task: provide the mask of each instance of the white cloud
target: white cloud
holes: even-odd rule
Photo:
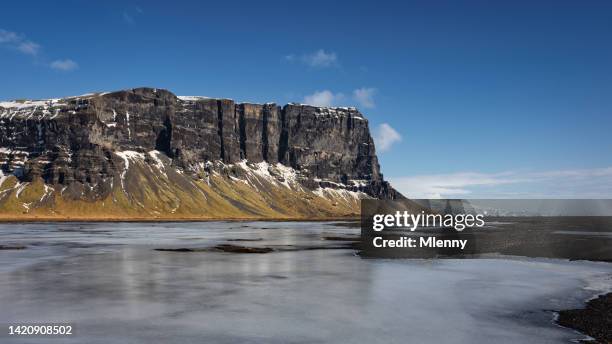
[[[310,95],[305,96],[303,102],[306,104],[317,106],[324,106],[326,107],[338,105],[338,104],[345,96],[341,93],[334,94],[334,93],[328,90],[324,90],[322,91],[317,91]]]
[[[321,49],[314,53],[309,55],[304,56],[304,61],[309,65],[315,67],[328,67],[337,64],[337,55],[333,52],[327,52]]]
[[[20,36],[14,32],[7,31],[2,29],[0,29],[0,43],[7,43],[16,42],[20,40]]]
[[[0,30],[0,43],[12,49],[14,49],[28,55],[36,56],[40,49],[40,45],[36,43],[26,39],[23,35],[13,32],[1,29]]]
[[[18,51],[22,53],[36,58],[42,48],[39,44],[27,39],[24,35],[2,29],[0,29],[0,45],[7,47],[10,49]],[[73,70],[78,68],[78,64],[74,61],[70,59],[65,59],[63,60],[56,60],[48,64],[50,68],[58,70],[67,71]],[[47,65],[47,62],[37,61],[42,64]]]
[[[18,44],[17,49],[22,53],[34,56],[37,55],[40,49],[40,45],[36,43],[29,41],[25,41]]]
[[[533,172],[510,171],[495,173],[464,172],[447,174],[410,176],[406,177],[390,178],[391,184],[408,197],[415,198],[536,198],[612,198],[612,167],[606,168]]]
[[[322,49],[320,49],[312,53],[305,54],[298,56],[291,54],[284,56],[284,60],[291,62],[301,62],[309,66],[318,68],[329,67],[336,65],[338,61],[336,53],[332,52],[327,52]]]
[[[380,152],[384,152],[389,150],[396,142],[401,142],[402,138],[400,134],[396,130],[386,123],[381,123],[376,129],[374,133],[374,138],[377,150]]]
[[[375,88],[371,88],[361,87],[363,88],[355,89],[353,92],[353,97],[355,101],[359,103],[362,107],[367,108],[373,108],[375,107],[375,103],[373,98],[375,93],[376,93],[376,89]]]
[[[517,182],[504,173],[492,174],[487,174],[471,172],[463,173],[413,176],[396,178],[391,179],[394,187],[398,188],[400,191],[413,198],[436,198],[451,197],[459,195],[463,196],[471,193],[468,187],[479,186],[491,186]]]
[[[312,94],[305,96],[302,103],[318,106],[341,106],[341,103],[350,100],[342,93],[334,93],[329,90],[324,90],[320,91],[317,91]],[[377,90],[374,88],[364,88],[355,89],[352,93],[352,101],[358,103],[361,107],[368,108],[373,108],[375,105],[373,97]],[[392,130],[391,136],[393,140],[402,139],[387,123],[383,130]],[[294,58],[293,55],[289,55],[284,58],[288,60]]]
[[[53,61],[50,65],[51,68],[56,70],[65,71],[69,71],[74,70],[78,68],[78,64],[72,60],[70,59],[65,59],[63,60],[59,60]]]

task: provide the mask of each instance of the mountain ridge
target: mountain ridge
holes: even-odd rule
[[[148,216],[159,218],[204,218],[227,217],[262,218],[312,218],[355,215],[359,212],[358,199],[365,197],[391,199],[403,197],[383,179],[366,118],[356,108],[330,108],[290,103],[281,107],[275,104],[236,103],[232,100],[201,97],[178,97],[169,91],[153,88],[133,89],[48,100],[0,102],[0,217],[69,217],[130,218]]]

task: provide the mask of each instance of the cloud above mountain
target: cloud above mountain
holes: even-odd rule
[[[24,35],[2,29],[0,29],[0,44],[4,46],[18,51],[24,54],[34,56],[38,55],[40,49],[40,45],[32,41],[27,39]]]
[[[387,123],[381,123],[375,130],[373,135],[376,146],[377,152],[385,152],[390,150],[394,144],[402,141],[402,136],[392,127]]]
[[[62,60],[56,60],[51,63],[50,66],[53,69],[61,71],[69,71],[74,70],[78,68],[78,64],[72,60],[70,59],[66,59]]]
[[[291,62],[299,62],[311,67],[321,68],[330,67],[334,66],[338,64],[338,60],[336,52],[328,52],[322,49],[320,49],[314,52],[300,55],[290,54],[285,56],[285,60]]]
[[[375,108],[374,95],[376,92],[376,88],[370,88],[362,87],[353,91],[353,99],[360,105],[365,108]]]
[[[303,97],[303,103],[316,106],[341,106],[354,105],[358,107],[370,109],[375,107],[375,103],[374,96],[377,91],[375,88],[362,87],[352,91],[350,97],[347,97],[344,93],[340,92],[335,93],[332,91],[327,89],[323,90],[318,90],[313,93]]]
[[[63,59],[55,60],[50,63],[44,61],[44,57],[41,57],[42,46],[39,44],[29,39],[24,35],[16,32],[0,29],[0,47],[4,47],[32,57],[35,62],[45,65],[54,70],[70,71],[78,68],[78,64],[71,59]]]
[[[316,91],[312,94],[305,96],[303,100],[304,103],[309,105],[329,107],[332,106],[338,106],[343,100],[345,96],[341,93],[334,93],[329,90],[323,90],[321,91]]]

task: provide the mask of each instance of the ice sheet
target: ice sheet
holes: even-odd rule
[[[553,310],[581,306],[584,300],[610,286],[611,265],[606,263],[572,262],[551,259],[379,260],[360,259],[350,250],[323,250],[245,254],[206,252],[159,252],[152,249],[162,247],[204,247],[234,239],[263,239],[259,241],[231,242],[235,244],[256,246],[279,245],[334,244],[320,239],[326,235],[358,234],[358,229],[333,226],[329,223],[229,222],[202,223],[100,224],[28,224],[0,225],[0,243],[27,244],[26,250],[0,251],[0,323],[29,322],[74,322],[76,327],[76,336],[52,341],[46,338],[10,339],[1,336],[0,342],[21,343],[333,343],[564,343],[580,335],[552,324]]]

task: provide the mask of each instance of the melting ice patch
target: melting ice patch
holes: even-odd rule
[[[25,182],[27,183],[19,183],[15,186],[17,190],[16,189],[15,197],[18,198],[25,189],[29,183]]]
[[[6,101],[0,102],[0,107],[11,109],[21,109],[39,107],[43,108],[47,108],[50,106],[56,105],[61,99],[48,99],[44,100],[35,100],[13,101]]]
[[[273,164],[272,165],[264,161],[258,163],[250,164],[247,160],[243,160],[235,164],[246,172],[247,184],[250,178],[255,177],[260,178],[274,185],[281,185],[289,189],[303,190],[303,189],[298,179],[299,172],[292,168],[279,163]]]
[[[152,158],[154,162],[156,167],[161,171],[163,172],[165,168],[164,164],[159,155],[162,154],[162,153],[156,150],[154,150],[147,153]]]
[[[128,133],[128,140],[131,140],[131,136],[130,121],[130,116],[129,112],[126,112],[126,122]]]
[[[44,184],[44,193],[41,197],[39,201],[40,202],[42,202],[45,198],[49,196],[53,193],[54,189],[50,187],[46,184]]]
[[[4,175],[3,171],[2,170],[1,168],[0,171],[0,188],[4,182],[8,177],[9,176]]]
[[[299,171],[280,163],[270,164],[267,161],[251,164],[247,160],[243,160],[235,164],[246,172],[245,179],[241,179],[233,177],[230,178],[235,181],[241,181],[254,186],[250,181],[253,177],[262,179],[274,185],[281,185],[289,189],[305,191],[299,180],[300,175]],[[311,192],[322,198],[337,200],[342,199],[349,202],[360,199],[370,197],[362,191],[347,190],[344,184],[327,181],[316,178],[313,181],[320,182],[324,182],[339,188],[323,187],[319,187]],[[352,180],[351,185],[359,187],[367,185],[366,180]]]
[[[143,161],[145,157],[143,153],[140,153],[135,151],[131,151],[127,150],[128,151],[119,151],[114,153],[124,160],[124,169],[120,175],[122,188],[125,192],[125,177],[130,166],[130,160],[138,160]]]
[[[125,164],[124,171],[128,169],[129,169],[130,159],[133,160],[138,159],[143,161],[145,157],[143,153],[138,152],[134,151],[127,150],[125,151],[118,151],[114,153],[119,156],[123,159]]]
[[[112,110],[113,114],[113,119],[111,123],[105,123],[107,127],[116,127],[117,124],[116,121],[117,114],[115,110],[114,109]]]
[[[343,199],[347,201],[352,201],[361,199],[369,197],[368,195],[362,192],[348,190],[344,189],[326,188],[320,187],[313,191],[313,193],[322,198],[333,199]]]
[[[298,174],[296,170],[290,167],[284,165],[280,163],[276,163],[274,166],[277,171],[278,171],[280,175],[283,180],[281,184],[288,188],[291,188],[291,185],[297,185],[301,188],[297,178]]]
[[[52,114],[49,109],[55,108],[54,110],[53,119],[59,113],[59,109],[56,108],[67,105],[62,103],[61,104],[61,99],[48,99],[44,100],[24,100],[6,101],[0,102],[0,118],[7,118],[11,120],[16,116],[21,116],[27,119],[32,118],[37,111],[41,111],[37,119],[40,120],[46,117],[50,117]]]

